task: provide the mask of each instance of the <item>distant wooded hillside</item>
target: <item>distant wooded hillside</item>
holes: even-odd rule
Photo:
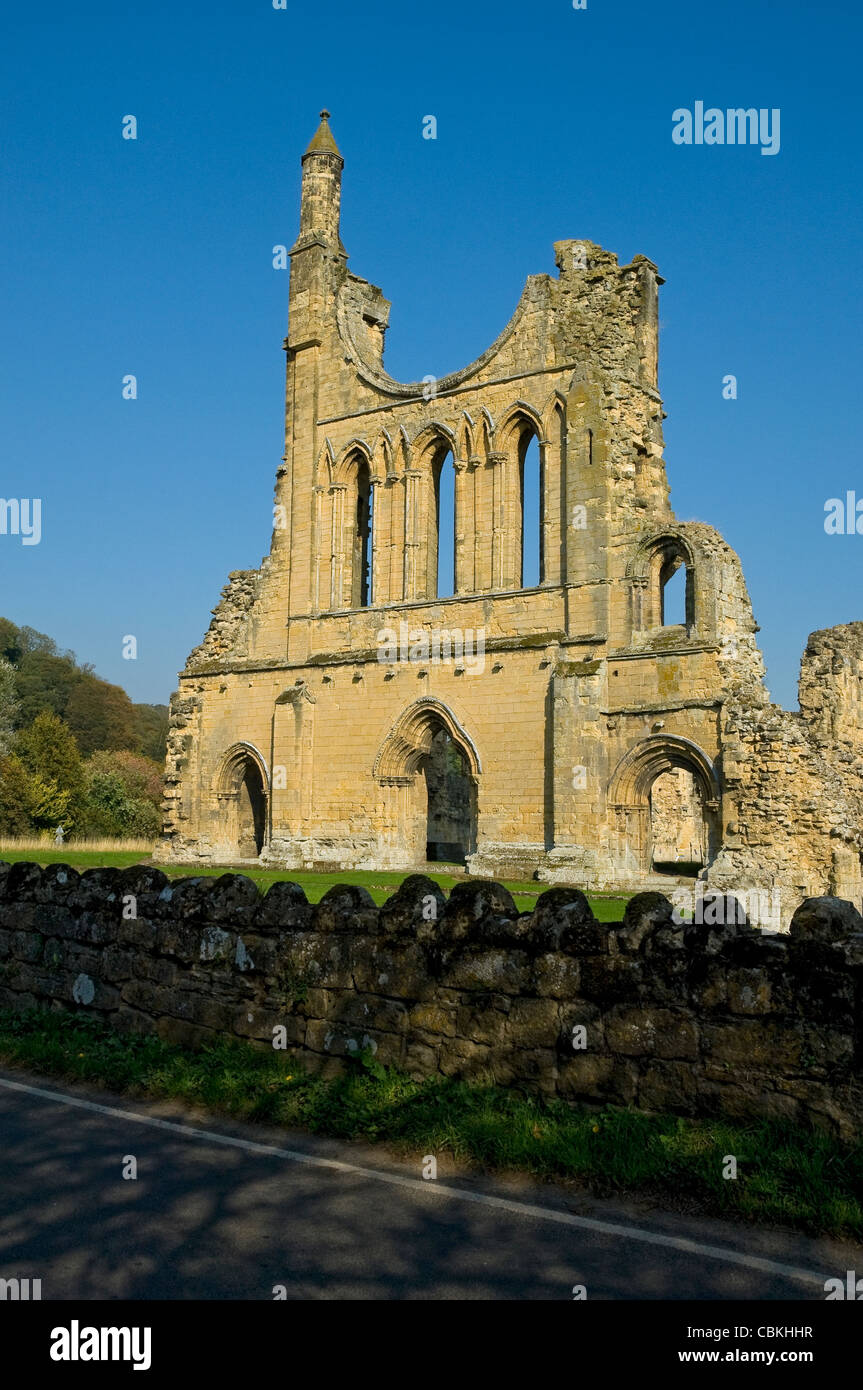
[[[14,690],[16,705],[14,727],[20,729],[29,725],[39,713],[48,710],[57,715],[73,734],[83,757],[100,750],[128,750],[161,763],[164,759],[168,716],[167,705],[134,704],[125,691],[97,676],[91,665],[79,663],[72,651],[61,650],[52,638],[28,626],[18,627],[6,618],[0,618],[0,656],[10,663],[14,671]]]
[[[53,639],[28,627],[17,628],[9,619],[0,619],[0,835],[7,837],[53,834],[59,839],[101,836],[155,840],[161,828],[162,781],[168,713],[166,706],[133,703],[124,690],[99,678],[90,665],[79,663],[73,652],[60,650]]]

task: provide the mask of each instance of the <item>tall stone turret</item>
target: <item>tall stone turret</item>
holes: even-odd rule
[[[322,364],[335,331],[336,295],[346,275],[347,254],[340,238],[341,179],[344,162],[328,124],[329,112],[323,109],[320,124],[302,158],[302,179],[299,235],[290,253],[291,259],[286,375],[285,452],[275,491],[275,522],[271,554],[278,564],[291,561],[284,592],[290,612],[307,611],[312,597],[309,589],[311,558],[307,514],[312,493],[311,463],[315,454],[315,423],[321,387]]]
[[[333,309],[332,290],[347,260],[347,255],[340,236],[341,179],[344,162],[328,124],[329,112],[323,109],[320,125],[302,158],[302,182],[299,236],[291,250],[291,267],[288,348],[297,349],[322,326],[322,318]]]

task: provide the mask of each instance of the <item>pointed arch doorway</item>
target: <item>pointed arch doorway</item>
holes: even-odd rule
[[[721,799],[717,771],[706,753],[689,739],[659,734],[642,740],[623,756],[610,781],[608,795],[610,826],[615,837],[615,849],[621,865],[634,875],[668,873],[692,876],[712,861],[718,851],[721,838]]]
[[[223,759],[218,781],[218,798],[223,839],[229,857],[241,860],[258,858],[264,847],[267,836],[268,780],[266,767],[260,754],[250,744],[237,744],[227,751]]]
[[[442,724],[432,735],[430,748],[421,763],[426,789],[426,859],[431,862],[465,863],[466,856],[475,850],[475,789],[464,752]]]
[[[482,767],[473,741],[444,702],[430,698],[415,702],[400,716],[382,745],[375,762],[374,775],[380,783],[393,789],[390,821],[394,840],[408,863],[418,864],[429,861],[461,864],[476,850],[478,778]]]

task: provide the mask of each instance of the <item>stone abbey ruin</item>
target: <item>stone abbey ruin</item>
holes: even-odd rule
[[[781,900],[783,927],[802,898],[831,895],[862,904],[863,622],[813,633],[802,658],[798,713],[770,703],[752,610],[738,556],[710,525],[674,518],[663,458],[662,401],[657,388],[658,272],[641,254],[626,266],[591,241],[555,242],[556,275],[532,275],[504,332],[475,362],[439,380],[400,384],[382,366],[389,305],[378,288],[349,271],[339,229],[342,161],[325,114],[303,158],[300,230],[291,253],[284,460],[277,473],[271,550],[258,570],[232,572],[203,643],[191,653],[171,705],[162,861],[261,862],[290,868],[414,868],[431,859],[463,860],[469,872],[630,891],[657,885],[662,873],[687,871],[709,889]],[[452,532],[451,594],[439,591],[440,551]],[[675,585],[682,589],[680,613],[670,606]]]

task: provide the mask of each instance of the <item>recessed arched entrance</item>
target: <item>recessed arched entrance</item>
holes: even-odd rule
[[[706,829],[702,791],[697,778],[689,767],[679,766],[657,774],[649,790],[651,868],[653,872],[695,876],[706,862]]]
[[[403,712],[382,745],[375,762],[374,774],[378,782],[391,790],[390,824],[395,848],[406,862],[417,864],[427,861],[464,863],[467,856],[476,850],[477,822],[477,793],[480,762],[473,741],[444,703],[430,697],[416,702]]]
[[[445,727],[441,726],[433,733],[429,752],[423,759],[421,765],[426,784],[427,804],[426,860],[464,864],[467,855],[474,850],[475,789],[464,753]]]
[[[226,753],[219,776],[217,794],[223,834],[220,838],[225,845],[228,854],[240,860],[258,858],[266,842],[268,786],[266,767],[259,753],[250,744],[237,744]]]
[[[711,760],[694,742],[681,738],[661,735],[643,740],[622,758],[609,784],[608,799],[609,816],[618,860],[632,874],[671,873],[677,875],[695,875],[717,855],[720,836],[720,799],[718,779]]]

